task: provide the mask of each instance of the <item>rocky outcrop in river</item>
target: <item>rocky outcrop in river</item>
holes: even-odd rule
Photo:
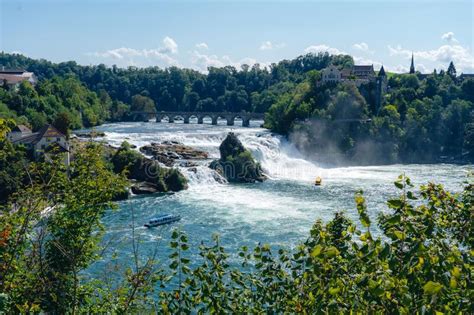
[[[255,161],[250,151],[246,149],[238,138],[234,133],[230,132],[221,144],[219,148],[221,159],[213,161],[210,165],[210,168],[215,170],[230,182],[240,182],[251,183],[259,181],[259,182],[263,181],[267,178],[263,173],[260,164]]]
[[[202,160],[208,158],[208,152],[201,151],[174,141],[165,141],[160,143],[151,143],[150,145],[146,145],[140,148],[140,151],[145,154],[153,157],[157,161],[167,166],[172,166],[179,160]]]
[[[115,152],[111,159],[114,169],[116,173],[126,172],[128,178],[135,181],[130,188],[134,194],[147,194],[157,192],[179,191],[188,188],[187,181],[183,174],[178,169],[161,167],[158,162],[144,156],[138,152],[131,149],[129,144],[124,142],[120,148]]]

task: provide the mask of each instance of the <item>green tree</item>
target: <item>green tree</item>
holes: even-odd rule
[[[67,112],[61,112],[56,115],[56,116],[53,122],[53,124],[58,130],[64,134],[64,135],[69,136],[69,131],[72,125],[72,118],[71,118],[69,113]]]
[[[455,80],[457,75],[456,73],[456,69],[453,62],[451,61],[449,65],[446,73],[454,80]]]
[[[152,99],[146,96],[138,95],[136,95],[132,97],[131,111],[137,111],[152,112],[150,113],[156,112],[155,104],[154,103]]]

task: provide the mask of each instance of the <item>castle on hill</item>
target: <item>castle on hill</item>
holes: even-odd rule
[[[340,69],[334,65],[330,65],[322,70],[320,84],[322,85],[330,83],[340,84],[341,83],[354,83],[358,88],[363,84],[375,84],[375,97],[376,109],[378,110],[382,103],[384,94],[388,91],[388,82],[386,73],[383,66],[383,64],[376,75],[373,64],[371,65],[354,65],[350,68],[346,68]],[[409,74],[415,74],[414,56],[412,55]]]

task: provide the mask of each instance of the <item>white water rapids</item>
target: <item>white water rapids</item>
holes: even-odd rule
[[[142,248],[145,252],[156,248],[165,255],[170,229],[178,226],[189,235],[192,244],[197,245],[201,240],[209,241],[212,234],[217,233],[221,236],[224,245],[229,252],[234,252],[242,245],[252,246],[259,242],[280,246],[292,247],[306,238],[313,223],[319,219],[325,221],[330,220],[336,211],[344,210],[348,217],[357,222],[358,217],[353,200],[355,192],[362,189],[365,194],[370,214],[374,221],[380,211],[387,211],[385,201],[398,193],[393,184],[399,174],[404,173],[417,185],[433,181],[444,184],[450,191],[460,191],[467,174],[473,167],[442,164],[430,165],[396,165],[357,167],[325,168],[303,158],[297,150],[283,138],[259,127],[262,122],[252,122],[249,129],[237,126],[228,127],[223,120],[216,127],[205,121],[204,125],[160,122],[106,124],[95,129],[106,133],[104,140],[117,147],[125,140],[140,147],[146,144],[168,140],[176,141],[208,152],[212,158],[219,158],[218,147],[229,131],[233,131],[261,164],[270,179],[262,183],[248,184],[222,184],[217,182],[208,166],[210,161],[200,162],[196,173],[181,167],[189,182],[189,189],[172,195],[156,195],[144,197],[135,197],[119,204],[119,210],[108,213],[104,219],[107,230],[104,241],[114,241],[113,248],[125,263],[130,255],[131,211],[135,213],[137,232],[143,243]],[[157,229],[146,229],[141,226],[150,218],[161,213],[181,214],[182,220],[177,224]],[[323,185],[319,187],[312,185],[316,176],[322,176]],[[106,259],[92,268],[92,272],[98,272],[98,267],[110,261]],[[164,242],[157,242],[161,237]]]

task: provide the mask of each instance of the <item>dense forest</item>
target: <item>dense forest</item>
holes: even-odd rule
[[[0,88],[0,116],[28,124],[37,129],[47,121],[71,129],[94,126],[107,121],[120,121],[129,119],[128,113],[133,110],[214,111],[242,112],[247,111],[266,113],[265,123],[267,128],[287,136],[310,158],[320,161],[363,164],[405,162],[474,162],[474,79],[464,79],[457,76],[455,66],[451,63],[447,71],[434,72],[430,75],[388,73],[387,93],[382,96],[381,106],[376,106],[375,85],[371,83],[357,87],[352,84],[319,84],[320,70],[332,64],[344,69],[353,65],[352,57],[344,55],[310,54],[276,63],[267,68],[243,65],[240,70],[233,67],[209,68],[207,73],[173,67],[162,69],[157,67],[141,68],[130,67],[126,69],[102,66],[81,66],[74,62],[54,63],[44,60],[36,60],[20,55],[0,53],[0,64],[7,68],[23,68],[35,73],[40,81],[34,88],[24,82],[16,92]]]
[[[311,157],[319,154],[319,162],[325,159],[333,161],[371,164],[376,163],[411,162],[474,161],[474,79],[461,79],[456,75],[454,66],[451,62],[450,71],[424,75],[418,74],[391,74],[388,79],[388,91],[383,97],[380,109],[375,106],[374,91],[375,87],[370,84],[362,85],[358,88],[353,84],[317,84],[320,74],[316,71],[310,71],[306,79],[289,92],[282,94],[275,104],[271,106],[266,117],[266,125],[273,130],[288,135],[297,146]]]
[[[271,65],[270,69],[262,68],[257,64],[251,67],[244,64],[240,70],[230,66],[219,68],[209,67],[207,75],[194,70],[172,67],[163,70],[157,67],[142,68],[130,67],[126,69],[101,65],[95,66],[81,66],[74,62],[68,62],[56,64],[45,60],[35,60],[21,55],[0,53],[0,64],[7,68],[22,68],[35,73],[40,80],[73,75],[89,89],[99,94],[106,93],[112,100],[130,104],[135,94],[150,98],[156,106],[157,110],[225,111],[236,112],[245,111],[266,112],[282,92],[290,91],[296,84],[305,78],[305,73],[314,69],[322,69],[332,63],[343,66],[350,66],[354,62],[350,56],[331,56],[327,54],[310,54],[291,60],[286,60]]]
[[[472,275],[472,212],[474,191],[472,182],[466,183],[463,192],[452,194],[432,182],[415,191],[408,177],[401,176],[394,182],[400,193],[387,201],[389,210],[382,211],[376,223],[370,220],[362,191],[356,194],[354,206],[359,216],[358,224],[349,220],[344,213],[337,212],[329,223],[315,222],[306,241],[289,250],[282,248],[276,249],[267,244],[258,244],[252,249],[243,246],[237,253],[226,253],[217,236],[210,242],[202,242],[198,249],[199,256],[191,256],[187,235],[178,230],[172,231],[169,257],[157,257],[156,252],[146,254],[140,251],[139,240],[135,237],[133,209],[131,213],[131,257],[114,268],[115,279],[107,278],[111,271],[106,266],[99,277],[90,280],[84,272],[93,263],[101,259],[107,244],[100,245],[104,229],[102,219],[107,210],[116,206],[111,200],[126,187],[125,174],[115,174],[104,159],[103,146],[90,142],[77,153],[68,171],[58,155],[49,161],[17,166],[28,175],[24,183],[16,182],[18,190],[5,202],[0,203],[0,313],[13,314],[44,313],[52,314],[153,313],[167,314],[248,313],[294,313],[327,314],[337,313],[458,314],[471,313],[473,304]],[[6,136],[10,124],[0,118],[0,145],[9,146]],[[378,229],[381,235],[377,236],[372,232]]]

